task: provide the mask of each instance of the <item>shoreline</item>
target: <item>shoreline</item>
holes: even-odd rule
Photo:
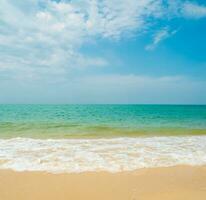
[[[144,138],[124,138],[106,139],[86,140],[82,139],[77,141],[77,140],[66,139],[62,140],[49,139],[49,140],[19,138],[15,138],[10,140],[0,140],[0,169],[11,169],[19,171],[37,171],[60,172],[67,172],[69,173],[93,171],[106,171],[111,172],[132,171],[138,169],[144,168],[165,167],[183,165],[188,165],[197,166],[206,165],[206,136],[195,136],[191,137],[166,137]]]
[[[123,129],[118,129],[110,130],[106,128],[106,130],[105,131],[97,130],[94,128],[95,129],[90,132],[89,132],[85,129],[84,131],[70,132],[66,130],[61,131],[63,132],[57,132],[59,131],[45,133],[38,130],[35,131],[40,133],[36,134],[34,130],[34,132],[30,132],[14,133],[12,128],[12,131],[5,134],[0,134],[0,139],[26,138],[31,139],[85,139],[104,139],[125,138],[138,138],[159,137],[177,137],[198,136],[206,136],[206,129],[200,129],[176,128],[156,129],[158,128],[142,129],[137,130]],[[3,133],[6,130],[2,130]],[[1,126],[0,129],[1,131]]]
[[[15,135],[9,136],[10,135],[4,136],[0,135],[0,140],[4,140],[21,139],[41,140],[96,140],[100,139],[105,140],[127,138],[141,139],[142,138],[163,138],[165,137],[172,138],[195,137],[205,137],[206,135],[206,129],[200,131],[204,132],[203,133],[191,134],[186,133],[184,134],[177,134],[177,135],[170,133],[172,134],[142,134],[144,133],[137,135],[124,135],[126,134],[118,135],[100,135],[84,134],[71,135],[59,136],[52,135],[44,136],[36,135],[38,136],[32,135],[19,135],[13,136]]]
[[[202,200],[206,198],[206,166],[174,166],[176,167],[154,168],[141,169],[129,172],[120,172],[116,173],[102,172],[97,172],[67,173],[54,174],[46,172],[18,172],[10,170],[0,170],[0,199],[5,200],[52,200],[56,199],[63,200],[69,199],[74,200],[128,200],[180,200],[184,199],[191,200]]]

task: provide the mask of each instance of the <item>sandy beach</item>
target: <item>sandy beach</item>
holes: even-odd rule
[[[181,200],[185,199],[190,200],[206,200],[206,167],[177,166],[177,167],[158,168],[137,170],[132,172],[111,173],[105,172],[94,172],[70,174],[54,174],[43,172],[17,172],[6,170],[0,170],[0,200],[7,200],[66,200],[70,199],[75,200],[152,200]]]

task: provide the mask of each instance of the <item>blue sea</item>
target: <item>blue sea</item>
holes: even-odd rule
[[[202,135],[206,134],[206,106],[196,105],[0,105],[0,138],[24,137],[35,138],[74,138],[83,137],[87,138],[96,137],[113,137],[126,136],[130,137],[147,136],[182,135]]]
[[[166,167],[180,165],[206,165],[206,106],[202,105],[0,105],[0,169],[10,169],[20,171],[45,171],[57,173],[67,172],[102,171],[114,172],[135,170],[141,168]]]

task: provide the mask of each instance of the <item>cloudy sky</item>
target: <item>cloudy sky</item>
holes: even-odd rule
[[[206,0],[99,0],[0,0],[0,103],[158,103],[191,104],[206,104]]]

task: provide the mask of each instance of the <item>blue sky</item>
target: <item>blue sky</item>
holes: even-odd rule
[[[186,104],[206,104],[206,2],[202,0],[191,1],[177,0],[75,0],[0,0],[0,103],[153,103]]]

